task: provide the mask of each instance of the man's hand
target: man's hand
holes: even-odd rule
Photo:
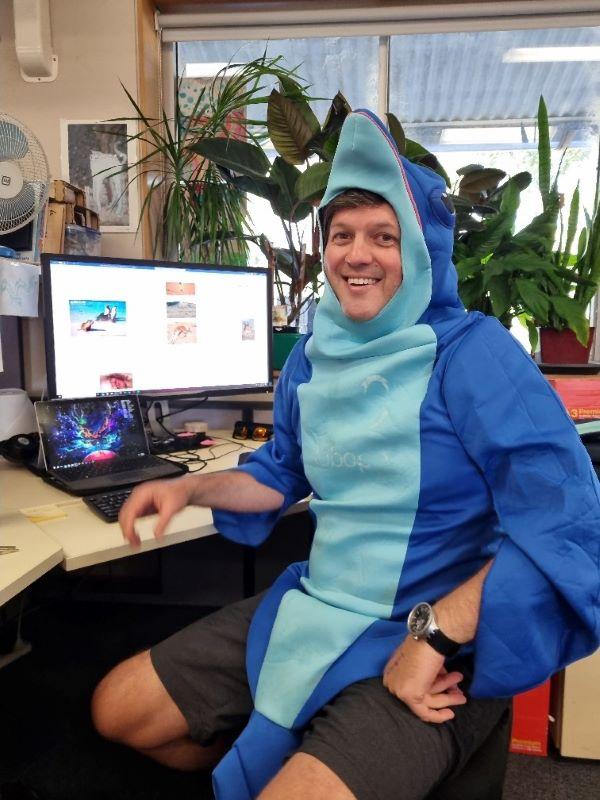
[[[457,685],[464,677],[459,671],[448,673],[444,666],[444,656],[438,653],[424,640],[416,640],[408,636],[392,655],[384,670],[383,681],[385,687],[408,706],[414,714],[425,722],[442,723],[455,717],[450,706],[461,705],[467,702],[465,695]]]
[[[119,520],[124,538],[133,546],[139,546],[140,538],[135,529],[135,521],[140,517],[158,512],[159,517],[154,532],[157,538],[163,535],[167,524],[174,514],[189,504],[194,492],[194,483],[188,478],[184,477],[174,480],[165,480],[148,482],[138,485],[122,508],[119,514]]]

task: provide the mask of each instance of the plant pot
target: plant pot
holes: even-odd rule
[[[281,331],[273,330],[273,369],[281,370],[289,354],[298,340],[303,337],[298,331]]]
[[[595,329],[590,327],[587,346],[583,346],[577,339],[574,333],[569,329],[559,331],[551,328],[540,328],[541,362],[549,364],[583,364],[588,363],[590,350],[592,345]]]

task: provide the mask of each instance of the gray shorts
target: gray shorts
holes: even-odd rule
[[[388,692],[378,676],[352,684],[340,693],[315,716],[307,727],[298,751],[313,755],[335,772],[359,800],[419,800],[426,797],[439,782],[459,771],[507,713],[509,701],[469,699],[466,704],[455,708],[455,719],[442,724],[423,723],[399,700]],[[162,683],[187,720],[192,738],[200,744],[208,745],[218,736],[235,736],[244,726],[253,707],[245,670],[246,637],[251,618],[262,596],[257,596],[228,606],[192,624],[151,649],[151,660]]]

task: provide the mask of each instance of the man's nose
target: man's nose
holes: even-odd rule
[[[345,260],[349,265],[358,266],[358,265],[371,263],[372,259],[372,255],[371,250],[365,237],[356,235],[353,239],[352,243],[348,250]]]

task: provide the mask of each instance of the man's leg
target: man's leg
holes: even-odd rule
[[[355,796],[335,773],[327,766],[312,755],[300,752],[294,755],[260,794],[258,800],[324,800],[356,800]]]
[[[162,684],[151,662],[149,651],[145,651],[120,664],[107,674],[95,690],[92,700],[92,718],[97,731],[106,738],[129,746],[165,765],[182,770],[210,769],[219,761],[225,750],[226,745],[222,737],[211,746],[203,747],[191,739],[188,724],[183,715]]]
[[[376,800],[424,800],[441,781],[455,773],[482,744],[501,718],[506,708],[506,700],[468,700],[466,705],[457,707],[455,719],[439,725],[422,722],[403,703],[388,692],[380,678],[372,678],[350,685],[331,701],[310,723],[298,750],[264,789],[258,800]]]
[[[125,744],[168,766],[184,770],[208,769],[216,765],[235,736],[245,724],[252,710],[252,703],[245,668],[246,639],[251,618],[262,597],[258,596],[228,606],[190,625],[147,651],[134,656],[115,667],[98,685],[92,700],[92,717],[97,730],[108,739]]]

